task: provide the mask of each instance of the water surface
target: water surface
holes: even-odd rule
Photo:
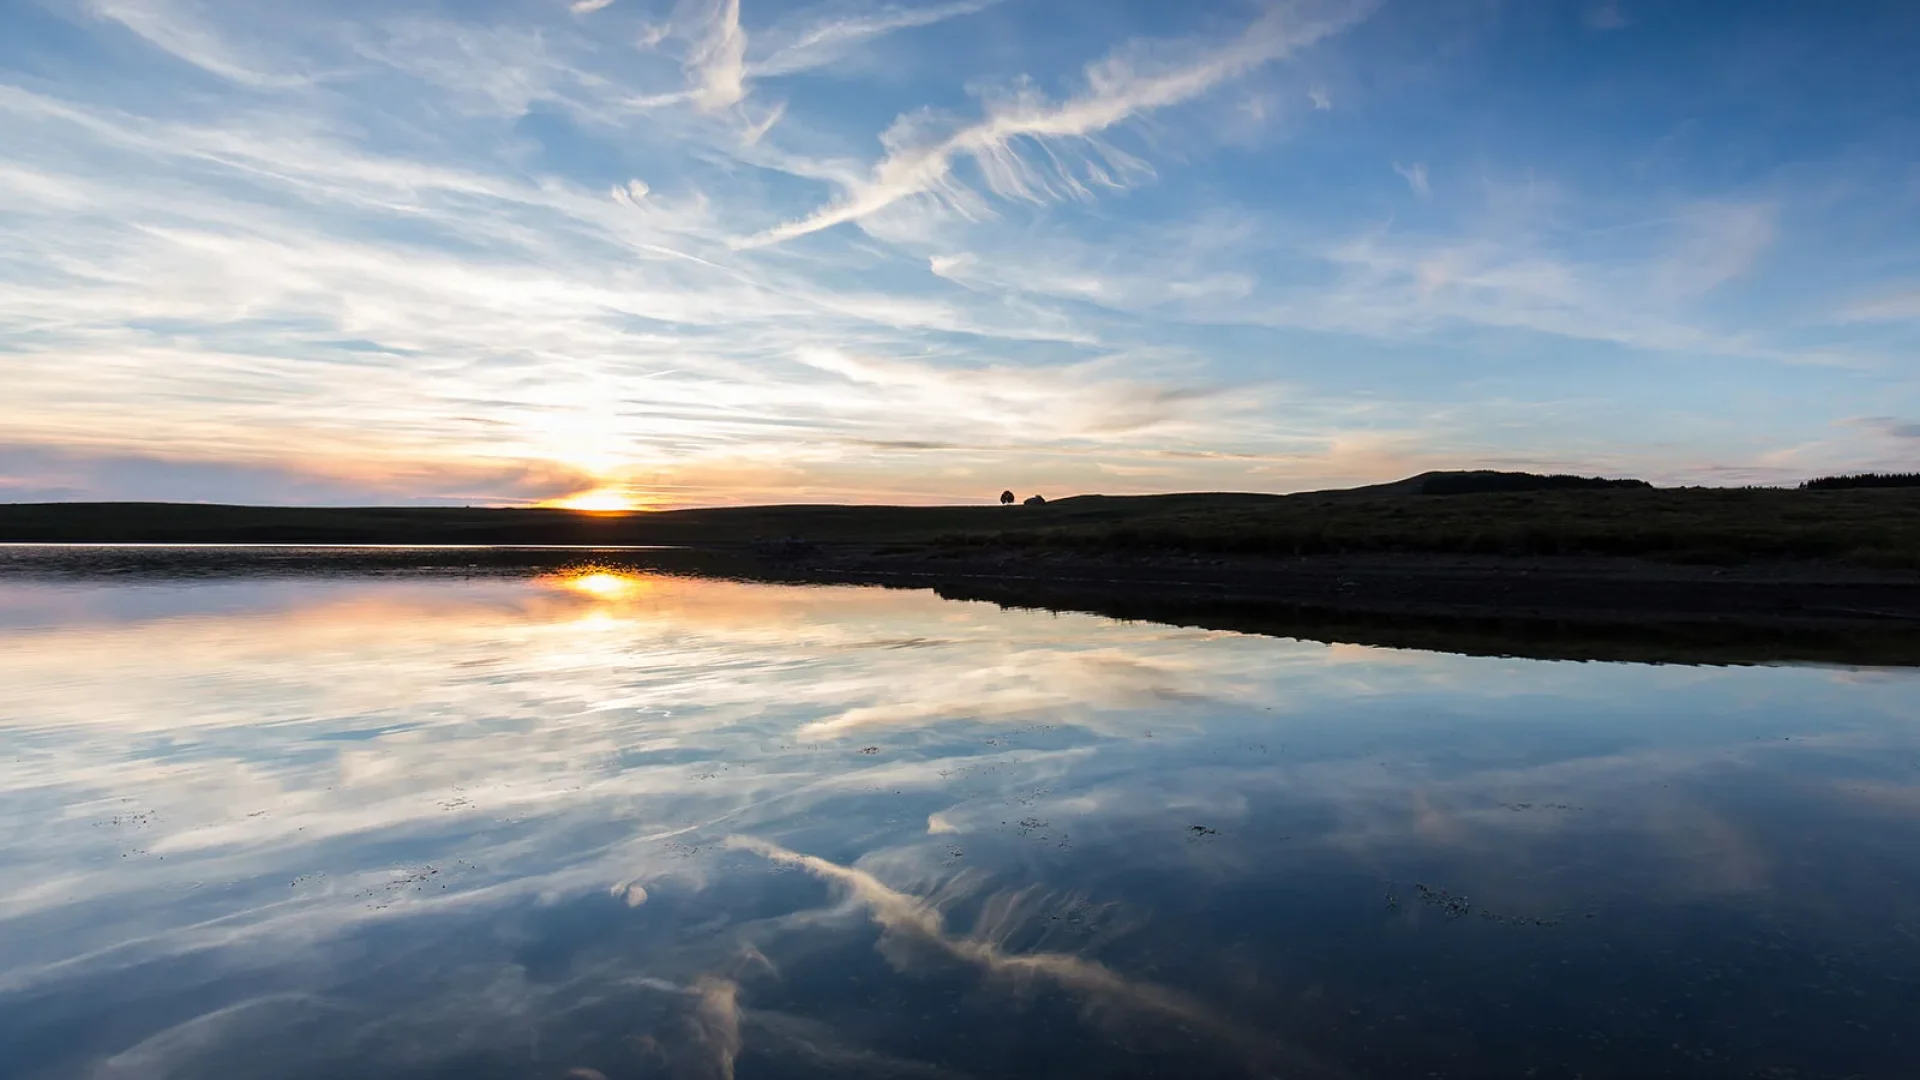
[[[1920,994],[1920,681],[1907,671],[1556,663],[1326,645],[941,600],[927,592],[750,584],[624,570],[619,554],[546,556],[529,568],[461,558],[433,568],[206,574],[224,561],[201,552],[176,575],[148,559],[136,575],[15,555],[0,588],[0,1075],[7,1077],[1530,1077],[1911,1077]]]

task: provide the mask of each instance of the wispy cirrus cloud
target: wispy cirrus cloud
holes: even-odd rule
[[[927,901],[887,885],[870,872],[790,850],[758,838],[737,835],[727,838],[728,847],[746,851],[776,863],[795,866],[846,891],[852,901],[867,912],[888,938],[934,947],[954,958],[978,966],[995,977],[1049,984],[1084,1000],[1088,1010],[1122,1022],[1159,1021],[1194,1027],[1264,1064],[1288,1057],[1300,1058],[1266,1036],[1243,1029],[1187,995],[1155,984],[1131,979],[1098,962],[1067,953],[1039,951],[1014,952],[985,936],[964,936],[947,931],[941,912]]]
[[[644,30],[641,45],[650,48],[673,36],[686,41],[685,71],[688,85],[684,90],[647,96],[634,103],[649,109],[687,102],[707,112],[729,109],[747,99],[751,82],[817,70],[841,60],[858,47],[897,31],[929,26],[991,7],[1001,0],[972,0],[932,5],[854,10],[755,30],[751,36],[743,25],[740,0],[683,0],[669,23]],[[764,119],[756,124],[764,131],[773,121]],[[597,10],[613,0],[607,0],[588,10]]]
[[[750,75],[759,78],[770,78],[820,69],[844,57],[851,49],[895,31],[930,26],[958,17],[979,13],[1004,0],[962,0],[918,6],[892,6],[812,21],[793,27],[776,28],[763,37],[772,44],[766,53],[750,63]]]
[[[1856,301],[1846,307],[1841,315],[1847,320],[1858,322],[1887,322],[1920,321],[1920,287],[1885,292]]]
[[[1920,422],[1902,420],[1896,417],[1884,416],[1852,418],[1848,423],[1886,437],[1899,440],[1911,440],[1920,439]]]
[[[1424,199],[1429,198],[1431,194],[1427,167],[1424,163],[1416,162],[1411,165],[1403,165],[1397,162],[1393,166],[1395,172],[1405,180],[1410,190],[1418,197]]]
[[[1684,309],[1687,302],[1741,277],[1763,262],[1774,236],[1775,207],[1767,203],[1694,203],[1668,208],[1659,227],[1637,228],[1604,259],[1582,258],[1575,237],[1548,223],[1499,225],[1464,234],[1456,230],[1375,225],[1342,236],[1316,228],[1260,227],[1252,207],[1119,229],[1092,245],[1072,236],[1049,236],[1038,252],[1018,254],[998,246],[958,252],[946,246],[969,240],[955,231],[920,236],[934,273],[974,289],[1038,296],[1205,324],[1246,324],[1361,335],[1386,340],[1419,340],[1460,328],[1501,328],[1664,351],[1845,362],[1847,356],[1791,347],[1754,327],[1724,327]],[[1411,182],[1425,179],[1425,170],[1400,167]]]
[[[96,17],[117,23],[149,44],[186,63],[214,75],[256,89],[285,89],[305,86],[312,81],[308,75],[270,70],[238,48],[187,0],[90,0],[89,11]]]
[[[1089,194],[1091,187],[1119,187],[1127,175],[1146,171],[1145,163],[1100,139],[1100,135],[1140,115],[1192,100],[1228,80],[1321,40],[1356,22],[1366,12],[1363,4],[1352,3],[1321,10],[1289,5],[1267,12],[1226,43],[1188,50],[1192,54],[1169,62],[1143,43],[1114,54],[1085,70],[1083,92],[1055,103],[1029,84],[986,99],[986,117],[943,134],[926,115],[903,118],[881,138],[888,152],[873,168],[871,176],[845,193],[841,199],[802,218],[741,239],[746,247],[779,243],[866,218],[911,197],[929,196],[963,207],[979,206],[976,194],[953,173],[963,159],[979,169],[985,188],[996,197],[1034,202]],[[1031,143],[1043,161],[1034,163],[1025,143]]]
[[[1701,296],[1753,270],[1772,246],[1777,236],[1778,205],[1770,201],[1712,201],[1686,207],[1679,213],[1674,244],[1662,257],[1651,285],[1664,296]]]

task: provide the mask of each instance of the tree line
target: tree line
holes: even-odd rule
[[[1840,490],[1844,489],[1912,487],[1920,486],[1920,473],[1861,473],[1816,478],[1804,482],[1799,486],[1803,490]]]

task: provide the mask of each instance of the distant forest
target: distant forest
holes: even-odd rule
[[[1870,488],[1920,487],[1920,473],[1863,473],[1858,474],[1824,477],[1809,480],[1799,486],[1804,490],[1833,490]]]

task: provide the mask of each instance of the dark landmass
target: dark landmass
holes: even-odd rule
[[[765,580],[931,588],[952,597],[1322,640],[1553,658],[1749,662],[1920,663],[1920,488],[1658,489],[1627,482],[1505,473],[1441,473],[1370,488],[1285,496],[1213,493],[1126,497],[1078,496],[1031,506],[912,507],[796,505],[612,514],[533,509],[244,507],[177,504],[0,504],[0,541],[16,543],[362,545],[556,545],[575,550],[464,552],[430,557],[441,572],[479,573],[528,564],[578,565],[588,548],[660,544],[676,551],[593,553],[641,568]],[[183,559],[208,575],[232,565],[294,573],[341,565],[342,554],[284,549],[248,553],[139,551],[62,556],[69,569],[94,561],[87,572],[179,572]],[[421,553],[360,549],[347,560],[360,571],[419,570]],[[47,561],[19,554],[0,558],[0,574]]]
[[[0,504],[0,542],[684,545],[714,548],[747,546],[795,536],[809,542],[960,552],[985,550],[1276,556],[1382,554],[1635,557],[1679,564],[1734,565],[1755,560],[1800,560],[1885,569],[1920,569],[1920,487],[1846,487],[1835,489],[1654,489],[1638,482],[1508,473],[1427,473],[1391,485],[1281,496],[1214,493],[1060,498],[1040,505],[923,507],[788,505],[608,514],[539,509],[253,507],[154,503]]]
[[[1801,487],[1807,490],[1834,490],[1866,488],[1920,487],[1920,473],[1862,473],[1816,478],[1805,482]]]
[[[1524,472],[1481,470],[1426,472],[1397,482],[1345,490],[1345,493],[1448,495],[1500,493],[1557,490],[1646,489],[1653,487],[1647,481],[1635,479],[1615,479],[1557,474],[1547,475]]]
[[[1309,556],[1283,560],[1239,558],[1093,558],[1056,554],[933,561],[907,556],[823,555],[791,568],[791,579],[929,587],[946,598],[1326,642],[1541,659],[1715,664],[1812,663],[1877,666],[1920,666],[1920,577],[1801,564],[1759,564],[1736,569],[1661,566],[1628,559],[1544,559],[1520,557]]]

